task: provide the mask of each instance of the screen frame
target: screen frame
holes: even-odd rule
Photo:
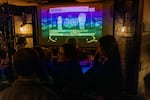
[[[39,45],[46,46],[60,46],[63,44],[50,44],[47,40],[49,39],[43,39],[42,35],[41,22],[41,9],[47,9],[55,7],[60,7],[75,6],[88,6],[95,7],[97,11],[102,11],[102,14],[103,12],[103,4],[100,2],[95,2],[91,3],[76,3],[78,4],[70,3],[64,3],[60,4],[56,3],[45,5],[40,5],[38,8],[38,12],[37,10],[38,14],[38,30],[39,28],[38,40],[37,38]],[[98,43],[94,42],[88,45],[79,45],[79,47],[86,48],[91,48],[92,46],[92,48],[97,46],[97,44]],[[102,36],[102,32],[101,34],[100,38]],[[102,20],[103,18],[103,14],[102,15]],[[66,41],[63,41],[64,44]],[[102,23],[102,25],[103,28],[103,25]],[[103,23],[103,20],[102,22]],[[104,28],[101,29],[104,30],[102,29]]]

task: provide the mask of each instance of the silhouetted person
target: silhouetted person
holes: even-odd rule
[[[43,84],[44,85],[45,85],[50,88],[52,88],[54,84],[54,82],[49,72],[49,70],[51,66],[52,56],[52,52],[49,50],[43,47],[39,46],[36,46],[32,48],[36,51],[37,51],[37,52],[39,55],[40,60],[39,63],[40,68],[39,66],[40,71],[39,69],[38,75],[40,79],[40,80]]]
[[[113,36],[109,35],[105,35],[99,39],[99,47],[94,60],[94,64],[93,68],[90,69],[85,75],[88,92],[94,96],[104,96],[106,98],[108,96],[119,96],[121,94],[122,80],[121,65],[119,51],[117,42]]]
[[[50,89],[45,87],[40,83],[38,75],[39,69],[39,57],[37,53],[37,52],[30,48],[25,48],[18,50],[14,55],[14,67],[16,72],[18,76],[17,78],[11,86],[0,93],[0,100],[57,100],[58,98],[56,94],[51,90]]]
[[[53,77],[56,83],[56,86],[58,90],[58,93],[59,91],[61,95],[62,93],[62,99],[65,100],[78,100],[82,98],[80,98],[81,96],[81,83],[83,75],[78,59],[77,53],[76,51],[76,47],[74,45],[70,44],[65,44],[63,45],[59,48],[58,53],[57,62],[54,63],[54,70],[53,68],[54,73],[52,77]]]
[[[78,40],[76,39],[77,38],[71,37],[67,39],[67,43],[70,44],[74,45],[77,49],[78,47]]]
[[[25,48],[26,44],[27,44],[26,37],[18,37],[17,40],[16,46],[16,50],[18,50],[24,48]]]

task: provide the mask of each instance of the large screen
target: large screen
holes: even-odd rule
[[[102,35],[102,4],[100,3],[83,3],[81,4],[72,4],[56,5],[41,6],[39,9],[40,28],[39,43],[42,45],[60,45],[64,43],[70,38],[74,37],[78,42],[79,43],[79,47],[91,47],[95,46],[97,41]]]

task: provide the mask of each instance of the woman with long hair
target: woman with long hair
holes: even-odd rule
[[[121,94],[122,83],[122,79],[121,66],[119,50],[118,45],[116,40],[113,36],[109,35],[105,35],[99,39],[99,47],[96,53],[96,55],[94,60],[94,64],[93,68],[92,68],[85,74],[85,78],[88,92],[91,92],[93,95],[98,96],[105,96],[103,97],[110,96],[117,96]]]

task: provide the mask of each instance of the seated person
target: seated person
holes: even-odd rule
[[[57,100],[58,98],[58,97],[53,91],[48,88],[47,88],[40,84],[39,78],[37,74],[39,71],[39,57],[37,52],[30,48],[25,48],[18,50],[14,55],[14,68],[18,77],[17,78],[12,85],[4,90],[0,93],[0,100]]]
[[[16,45],[16,50],[18,50],[22,48],[26,48],[25,47],[27,43],[27,41],[25,37],[18,37]]]

